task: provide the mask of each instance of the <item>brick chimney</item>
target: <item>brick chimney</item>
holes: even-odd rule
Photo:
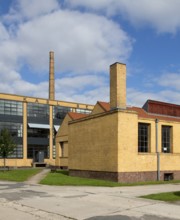
[[[50,100],[54,100],[55,98],[55,92],[54,77],[54,52],[50,51],[49,54],[49,98]]]
[[[126,65],[124,64],[119,63],[115,63],[110,66],[110,108],[113,109],[126,109]]]

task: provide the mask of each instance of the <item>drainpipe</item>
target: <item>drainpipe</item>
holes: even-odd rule
[[[160,154],[158,150],[158,124],[159,120],[157,119],[155,119],[156,127],[156,148],[157,162],[157,181],[161,180],[160,179]]]

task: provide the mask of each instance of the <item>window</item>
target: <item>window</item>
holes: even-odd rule
[[[77,107],[76,112],[78,113],[89,114],[93,111],[86,109],[78,109]]]
[[[9,158],[23,158],[23,146],[21,145],[16,145],[16,146],[12,155],[9,155],[8,159]]]
[[[8,156],[8,158],[23,158],[23,146],[18,144],[17,144],[14,149],[13,153]],[[0,158],[2,158],[1,156]]]
[[[149,150],[149,124],[141,123],[139,123],[138,126],[138,152],[148,152]]]
[[[53,159],[57,158],[56,157],[56,147],[57,146],[53,145]]]
[[[45,145],[28,145],[27,152],[27,158],[36,160],[38,155],[40,151],[43,151],[44,153],[44,157],[45,159],[49,158],[49,147]]]
[[[61,153],[61,157],[64,157],[64,142],[60,142]]]
[[[67,113],[72,111],[72,108],[68,107],[58,106],[54,106],[53,111],[53,118],[56,119],[64,119]]]
[[[39,138],[49,138],[49,129],[45,129],[35,128],[29,128],[28,126],[27,135],[28,137]]]
[[[27,111],[28,117],[36,117],[45,118],[49,118],[49,106],[45,104],[33,103],[28,103],[28,106]]]
[[[12,137],[22,137],[22,127],[23,127],[22,123],[5,122],[0,122],[0,131],[5,128],[8,129]]]
[[[162,152],[166,153],[170,153],[171,151],[171,126],[162,126]]]
[[[165,173],[164,176],[164,181],[169,181],[174,179],[174,177],[173,173]]]
[[[0,114],[5,115],[11,115],[22,116],[22,102],[13,101],[7,100],[0,100]]]

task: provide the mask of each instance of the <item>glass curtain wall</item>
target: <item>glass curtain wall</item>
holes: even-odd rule
[[[33,103],[28,103],[27,106],[27,111],[28,123],[32,123],[38,126],[32,127],[31,128],[28,124],[27,131],[27,137],[28,143],[27,156],[28,158],[32,158],[34,162],[40,162],[38,159],[38,155],[43,152],[43,157],[45,158],[49,158],[49,136],[50,132],[48,128],[44,128],[40,125],[46,124],[47,126],[49,123],[49,105],[47,104]]]
[[[23,156],[22,135],[23,137],[23,123],[22,125],[23,117],[23,111],[22,102],[7,100],[0,100],[0,131],[5,128],[9,131],[16,145],[15,149],[13,154],[8,157],[11,158],[22,158]]]

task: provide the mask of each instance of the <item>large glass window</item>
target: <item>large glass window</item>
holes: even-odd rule
[[[162,152],[166,153],[170,153],[171,151],[171,126],[162,126]]]
[[[77,114],[78,113],[89,114],[93,111],[86,109],[76,109]]]
[[[84,109],[78,108],[75,109],[74,107],[74,109],[69,107],[59,106],[54,106],[53,117],[55,119],[64,119],[64,118],[68,112],[72,112],[73,111],[78,113],[89,114],[91,113],[91,110]]]
[[[15,146],[13,154],[8,157],[9,158],[23,158],[23,146],[21,145],[16,145],[16,148]]]
[[[5,128],[8,129],[12,137],[22,137],[22,127],[23,127],[22,123],[5,122],[0,122],[0,131]]]
[[[29,158],[33,158],[35,162],[38,162],[38,156],[39,152],[43,152],[44,154],[44,158],[49,158],[49,147],[44,145],[39,146],[37,145],[28,145],[27,153],[27,157]]]
[[[28,117],[35,117],[48,118],[49,116],[49,106],[45,104],[33,103],[28,103],[27,107],[28,105],[27,111]]]
[[[139,123],[138,126],[138,152],[148,152],[149,150],[149,126],[151,125],[143,123]]]
[[[16,148],[15,146],[14,150],[12,154],[7,157],[9,158],[23,158],[23,146],[21,145],[16,145]]]
[[[58,106],[54,106],[53,111],[53,118],[56,119],[64,119],[64,117],[65,117],[67,113],[72,111],[72,108],[68,107]]]
[[[22,116],[22,102],[13,101],[5,100],[0,100],[0,114],[5,115],[15,115]]]
[[[49,129],[45,129],[35,128],[28,128],[28,132],[26,133],[28,133],[28,137],[32,137],[43,138],[48,138],[49,136]]]

